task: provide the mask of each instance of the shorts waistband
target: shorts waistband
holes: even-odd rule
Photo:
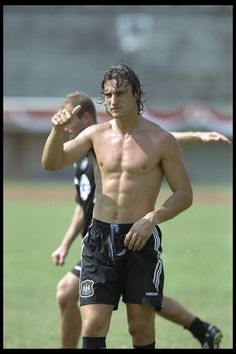
[[[128,224],[121,224],[113,223],[109,223],[95,219],[94,217],[92,220],[92,224],[94,224],[96,226],[106,229],[112,229],[117,231],[118,232],[123,230],[127,230],[131,228],[133,225],[132,223]]]

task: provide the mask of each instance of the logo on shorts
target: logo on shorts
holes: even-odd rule
[[[94,290],[93,286],[94,282],[91,280],[88,279],[84,280],[81,284],[80,292],[80,296],[85,298],[90,297],[94,294]]]

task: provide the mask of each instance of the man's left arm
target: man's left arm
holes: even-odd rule
[[[152,221],[154,225],[156,225],[166,221],[176,216],[183,211],[191,206],[193,198],[192,188],[179,146],[175,139],[173,137],[169,137],[166,143],[166,148],[163,153],[161,164],[165,177],[173,193],[162,205],[161,207],[157,209],[150,213],[145,216],[145,218],[149,216],[149,214],[152,215],[153,219]]]
[[[188,131],[186,132],[171,132],[171,133],[177,140],[181,146],[184,146],[189,144],[198,143],[204,143],[219,142],[225,145],[230,145],[231,141],[224,135],[214,131],[206,132],[197,131],[191,132],[193,131]]]
[[[125,237],[125,244],[129,249],[134,251],[142,249],[151,235],[155,226],[156,225],[173,218],[191,206],[193,198],[193,194],[191,185],[182,157],[179,145],[174,137],[169,134],[163,146],[163,155],[161,160],[161,164],[164,174],[173,193],[162,205],[162,206],[148,213],[138,221],[134,223],[130,230]]]

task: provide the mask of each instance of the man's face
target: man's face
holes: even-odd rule
[[[114,118],[118,118],[126,115],[133,111],[137,112],[137,106],[136,99],[132,92],[132,88],[130,84],[127,80],[124,80],[121,86],[117,87],[117,82],[114,78],[113,80],[109,80],[105,82],[104,87],[105,104],[107,110]]]

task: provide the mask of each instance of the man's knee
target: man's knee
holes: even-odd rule
[[[94,311],[90,311],[90,313],[87,313],[87,316],[82,316],[82,333],[84,337],[106,337],[107,334],[109,329],[110,321],[110,317],[105,315],[105,313],[98,312]]]
[[[105,316],[102,317],[99,313],[92,313],[91,316],[87,316],[87,318],[82,319],[82,330],[83,336],[88,337],[106,337],[107,334],[109,329],[109,320],[110,319]]]
[[[138,345],[144,345],[148,343],[152,343],[154,341],[155,337],[155,333],[154,328],[150,327],[152,326],[147,326],[147,324],[142,322],[143,323],[139,322],[135,321],[137,322],[129,323],[129,332],[132,337],[134,343]]]
[[[77,294],[69,282],[68,282],[64,279],[62,279],[58,284],[56,290],[56,300],[60,307],[65,307],[69,305],[72,306],[78,301],[79,293]]]

